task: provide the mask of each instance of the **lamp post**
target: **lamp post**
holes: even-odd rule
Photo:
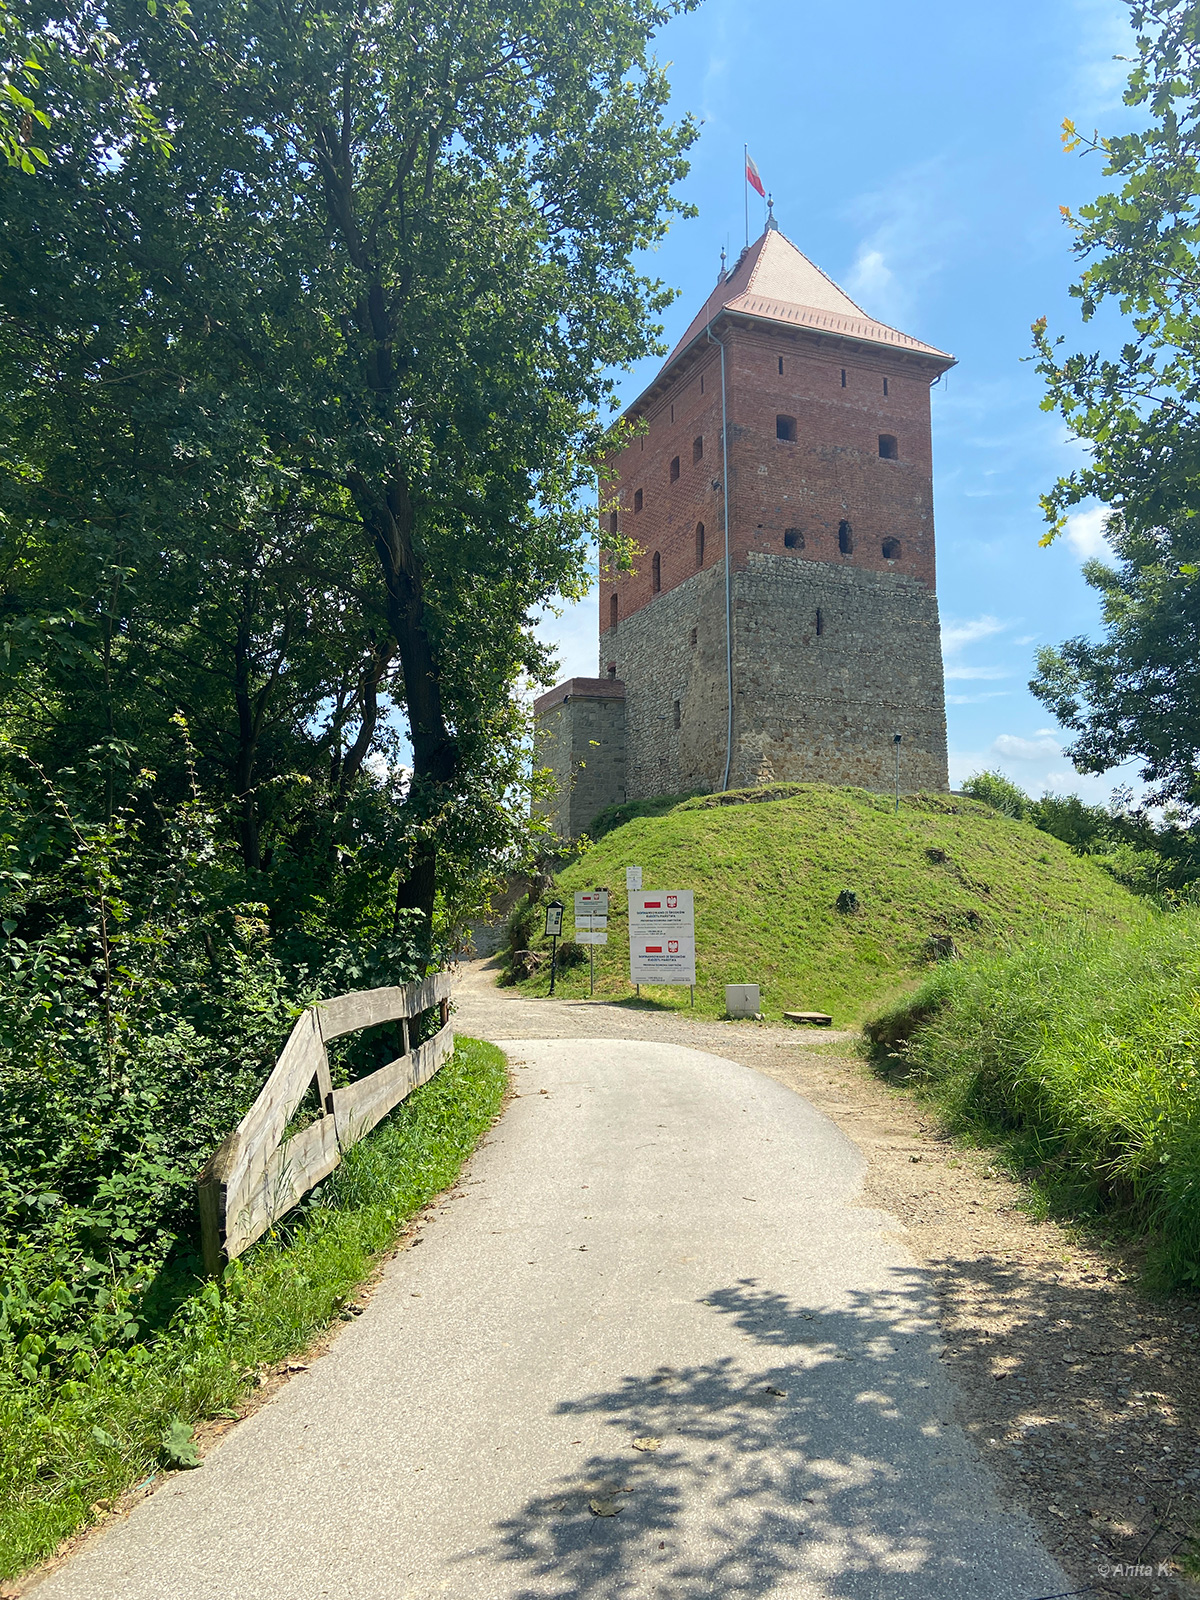
[[[895,758],[895,811],[898,815],[899,807],[900,785],[900,749],[902,741],[902,735],[898,732],[893,735]]]

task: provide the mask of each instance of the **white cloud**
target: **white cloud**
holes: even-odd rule
[[[1073,0],[1078,19],[1077,36],[1081,44],[1072,91],[1083,103],[1072,109],[1072,116],[1098,116],[1119,107],[1131,67],[1131,61],[1117,58],[1135,55],[1134,37],[1128,7],[1116,0]]]
[[[912,316],[922,286],[942,268],[954,237],[962,228],[957,209],[947,200],[953,185],[944,160],[934,158],[890,175],[887,188],[857,197],[851,210],[864,232],[846,281],[846,290],[870,314],[898,324]]]
[[[984,681],[1004,679],[1012,675],[1010,671],[1001,667],[954,665],[945,668],[945,677],[947,681],[956,680],[980,680]]]
[[[1072,514],[1067,520],[1064,535],[1071,548],[1081,560],[1096,558],[1111,558],[1112,553],[1105,534],[1106,523],[1111,513],[1108,507],[1098,506],[1090,509]]]
[[[970,644],[1005,631],[1011,625],[993,616],[985,614],[976,618],[946,623],[942,629],[943,654],[953,654]]]
[[[577,603],[563,605],[559,616],[545,610],[535,620],[535,631],[539,639],[555,648],[559,661],[557,682],[572,677],[596,677],[598,670],[598,609],[595,589]]]
[[[1002,734],[994,740],[989,753],[1009,760],[1030,761],[1061,758],[1062,748],[1058,740],[1043,729],[1033,740],[1014,735]]]
[[[1008,689],[1001,691],[987,691],[977,694],[948,694],[945,701],[949,705],[964,705],[979,704],[991,699],[1010,696],[1014,692]]]

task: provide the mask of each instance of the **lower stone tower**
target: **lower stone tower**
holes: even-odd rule
[[[563,795],[554,824],[565,836],[585,832],[595,812],[619,800],[778,781],[812,781],[888,790],[894,782],[898,733],[902,789],[947,788],[944,692],[935,575],[929,390],[955,358],[869,318],[771,224],[720,282],[658,376],[626,413],[643,431],[610,464],[605,531],[632,537],[642,552],[630,574],[601,561],[600,680],[623,705],[622,732],[610,716],[605,737],[589,745],[582,729],[587,699],[575,700],[581,733],[572,736],[573,770],[560,758],[548,759]],[[563,730],[549,738],[548,709],[565,704],[557,689],[537,702],[545,753],[565,748]]]

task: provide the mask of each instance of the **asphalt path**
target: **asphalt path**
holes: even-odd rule
[[[178,1474],[36,1588],[38,1600],[299,1600],[332,1595],[361,1600],[616,1600],[716,1600],[724,1596],[877,1600],[1033,1600],[1072,1589],[1023,1515],[998,1503],[990,1479],[954,1418],[929,1291],[893,1219],[855,1203],[863,1165],[855,1146],[796,1093],[745,1065],[680,1044],[595,1037],[506,1041],[519,1092],[456,1186],[421,1226],[421,1244],[395,1256],[367,1310],[271,1401],[230,1432],[196,1472]]]

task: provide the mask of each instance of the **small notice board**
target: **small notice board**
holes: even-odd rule
[[[695,941],[693,891],[685,890],[630,892],[629,899],[630,978],[632,983],[695,984]]]
[[[585,945],[605,945],[607,941],[607,927],[609,896],[607,890],[599,889],[591,892],[576,891],[574,898],[574,917],[576,942]]]

